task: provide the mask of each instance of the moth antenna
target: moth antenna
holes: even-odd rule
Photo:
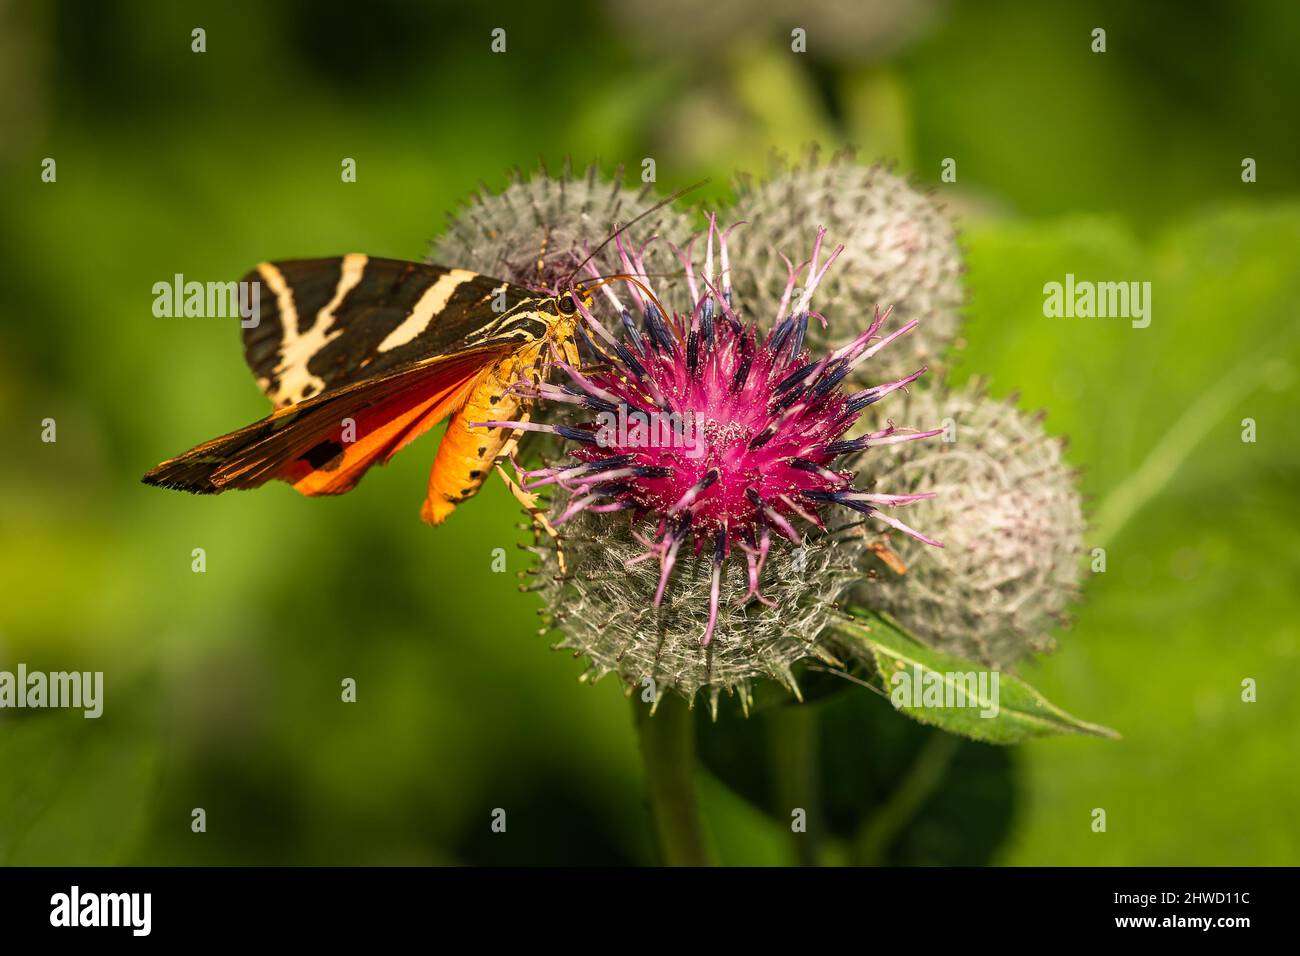
[[[625,281],[637,287],[655,306],[664,317],[669,315],[655,295],[647,285],[634,276],[627,274],[615,274],[600,277],[600,280],[589,286],[584,284],[583,291],[588,293],[596,290],[612,281]]]
[[[674,202],[683,196],[707,184],[710,180],[706,178],[690,186],[682,188],[639,214],[627,223],[618,227],[598,246],[587,255],[572,271],[561,284],[560,288],[567,288],[579,271],[612,241],[632,226],[648,216]]]

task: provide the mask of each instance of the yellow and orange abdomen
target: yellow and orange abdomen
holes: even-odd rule
[[[543,344],[537,343],[508,356],[483,373],[462,407],[451,416],[430,473],[427,495],[421,511],[422,519],[433,526],[442,523],[458,504],[476,494],[499,456],[507,452],[514,432],[507,428],[471,428],[468,423],[492,420],[514,420],[526,416],[532,403],[508,392],[509,386],[530,369],[534,369]]]

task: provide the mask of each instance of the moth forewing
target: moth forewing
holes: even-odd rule
[[[352,254],[338,257],[264,262],[244,278],[262,285],[260,320],[243,330],[245,357],[258,382],[277,408],[268,418],[202,444],[148,472],[145,483],[204,493],[257,486],[270,479],[283,479],[308,496],[345,493],[375,464],[382,464],[439,420],[451,419],[432,468],[424,518],[436,524],[478,489],[495,459],[509,447],[510,429],[470,430],[468,422],[527,410],[526,402],[509,389],[521,375],[542,375],[552,347],[574,362],[574,315],[562,313],[558,299],[467,270]]]

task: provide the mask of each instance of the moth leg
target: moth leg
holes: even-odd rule
[[[521,485],[511,478],[498,462],[494,467],[512,494],[521,504],[532,520],[535,543],[540,541],[540,534],[545,533],[553,540],[556,551],[558,568],[562,577],[567,577],[567,567],[560,534],[549,521],[539,502],[538,496],[525,490]]]
[[[512,459],[516,452],[519,441],[525,433],[523,429],[515,429],[497,453],[494,460],[498,462],[503,459]],[[518,422],[530,422],[531,409],[522,405],[516,414]]]
[[[558,349],[555,343],[550,343],[553,352],[558,352],[564,361],[580,373],[586,375],[611,371],[613,360],[602,348],[602,344],[592,342],[597,350],[595,360],[589,364],[585,364],[574,340],[569,339],[562,342]]]
[[[566,361],[575,368],[581,367],[581,360],[576,343],[573,338],[568,338],[562,344],[562,352]]]
[[[524,433],[517,429],[498,454],[494,467],[512,494],[521,504],[532,520],[535,541],[539,541],[541,532],[547,534],[555,543],[559,568],[562,576],[567,576],[567,569],[560,534],[546,518],[545,509],[540,505],[538,496],[526,490],[506,473],[499,462],[503,459],[509,459],[513,462],[519,439]],[[520,421],[528,422],[530,418],[530,410],[524,410],[518,416]]]

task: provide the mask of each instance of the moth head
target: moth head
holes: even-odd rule
[[[593,296],[579,285],[575,285],[566,291],[560,291],[549,299],[548,304],[556,319],[549,323],[547,337],[552,343],[560,348],[566,360],[575,365],[579,364],[579,358],[573,340],[576,328],[581,321],[580,306],[589,310],[595,302]]]
[[[578,302],[589,311],[594,304],[594,297],[591,289],[588,289],[584,283],[575,282],[565,291],[556,296],[554,303],[560,315],[568,317],[574,316],[579,310]]]
[[[555,298],[555,305],[560,315],[567,316],[573,316],[577,311],[577,305],[574,296],[570,293],[565,293]]]

